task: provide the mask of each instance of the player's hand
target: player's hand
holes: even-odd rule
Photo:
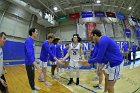
[[[0,79],[0,81],[4,87],[8,87],[7,86],[6,82],[2,79]]]
[[[34,66],[41,75],[42,71],[39,66],[36,62],[33,62]]]
[[[63,65],[64,64],[60,59],[59,61],[58,59],[57,64]]]
[[[65,62],[65,59],[63,58],[58,59],[62,62]]]
[[[85,66],[89,66],[90,65],[87,60],[80,60],[79,63]]]

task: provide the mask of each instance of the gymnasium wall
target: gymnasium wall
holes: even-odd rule
[[[14,37],[18,38],[22,41],[24,41],[28,36],[28,30],[30,26],[33,27],[37,27],[35,28],[39,29],[39,36],[36,40],[36,41],[40,41],[41,42],[45,40],[46,38],[46,33],[47,29],[44,27],[38,24],[37,23],[37,18],[36,16],[31,14],[25,10],[13,4],[8,2],[5,0],[1,0],[0,3],[0,32],[7,32],[5,33],[9,36],[7,37],[13,39],[12,37]]]
[[[51,29],[51,32],[55,33],[56,37],[58,37],[63,41],[70,41],[74,33],[76,33],[76,27],[77,29],[76,24],[76,22],[74,21],[68,21],[60,23],[59,27],[55,27]],[[49,29],[49,28],[48,27],[48,29]]]
[[[34,49],[36,50],[35,52],[36,58],[39,58],[39,56],[41,45],[44,40],[46,40],[46,34],[47,30],[46,28],[42,26],[37,23],[37,18],[36,16],[31,14],[27,11],[11,3],[6,1],[7,0],[0,0],[0,32],[5,32],[7,35],[7,40],[11,41],[7,43],[6,44],[4,49],[9,49],[5,52],[10,54],[6,54],[7,56],[8,57],[9,55],[9,58],[5,58],[8,59],[9,59],[12,52],[14,53],[13,49],[20,48],[22,50],[23,50],[23,46],[17,47],[19,43],[22,44],[23,44],[25,40],[28,36],[28,31],[29,27],[34,27],[38,29],[39,36],[35,41],[35,45],[38,46]],[[14,57],[12,58],[16,60],[16,58]],[[18,54],[17,50],[15,53],[17,52],[17,54]],[[11,44],[13,45],[8,45]],[[23,56],[22,54],[21,56]]]
[[[125,34],[124,36],[124,30],[123,32],[124,26],[124,25],[122,21],[117,19],[114,19],[113,21],[115,20],[115,22],[110,22],[108,19],[104,18],[94,18],[90,19],[92,18],[88,19],[89,18],[85,19],[87,18],[84,19],[80,18],[79,21],[68,21],[60,22],[60,26],[58,27],[53,28],[51,29],[49,28],[47,29],[56,34],[56,36],[59,36],[62,41],[70,41],[74,32],[75,34],[77,31],[77,24],[80,24],[88,22],[94,22],[96,23],[96,27],[94,28],[101,30],[103,35],[106,35],[112,38],[116,41],[121,41],[136,42],[136,44],[138,43],[138,39],[136,37],[136,33],[135,35],[134,29],[133,27],[129,28],[131,29],[131,37],[128,38],[128,36],[127,38]]]

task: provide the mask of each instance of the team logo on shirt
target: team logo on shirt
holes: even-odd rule
[[[76,55],[78,51],[78,49],[72,49],[73,53],[73,55]]]

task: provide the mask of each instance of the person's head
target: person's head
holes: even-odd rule
[[[30,29],[29,30],[29,35],[34,39],[38,37],[38,30],[36,28],[32,28]]]
[[[91,45],[94,45],[94,41],[93,42],[92,40]]]
[[[1,32],[0,35],[0,46],[3,46],[6,40],[6,34],[3,32]]]
[[[65,46],[67,48],[69,48],[69,43],[66,43]]]
[[[55,38],[53,41],[54,44],[57,44],[58,43],[60,39],[59,38]]]
[[[52,43],[55,37],[53,33],[49,33],[47,36],[47,40],[51,43]]]
[[[73,41],[75,43],[80,42],[81,41],[81,37],[80,39],[79,34],[73,34],[72,42]]]
[[[94,41],[94,43],[98,42],[99,40],[102,35],[100,31],[98,29],[94,29],[91,33],[92,41]]]

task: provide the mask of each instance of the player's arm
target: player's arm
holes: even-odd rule
[[[39,66],[36,61],[34,62],[33,63],[34,66],[41,75],[42,72]]]
[[[55,57],[52,52],[50,48],[50,45],[48,44],[45,45],[46,52],[48,52],[50,56],[54,58],[59,64],[62,64],[62,62]]]
[[[4,74],[7,74],[7,69],[6,71],[5,67],[3,67]]]
[[[104,66],[108,64],[108,60],[106,60],[105,58],[103,59],[101,64],[102,64],[100,67],[100,71],[104,69],[102,68],[106,67]]]
[[[70,47],[68,51],[68,52],[63,59],[64,60],[66,60],[70,55],[71,51]]]
[[[82,43],[80,46],[80,51],[82,59],[83,60],[85,60],[84,52],[82,47]]]
[[[103,70],[104,66],[105,68],[105,64],[101,64],[100,67],[99,71],[100,69],[100,71]]]
[[[30,40],[27,40],[25,43],[25,47],[27,51],[27,55],[29,56],[31,62],[34,62],[32,63],[37,62],[35,60],[34,47],[32,43],[31,44]]]
[[[37,64],[35,60],[34,47],[30,41],[29,40],[25,42],[25,47],[27,51],[27,55],[29,56],[31,63],[32,61],[34,66],[38,71],[40,74],[41,72],[41,70]]]
[[[96,57],[90,60],[90,62],[95,62],[93,61],[98,62],[100,63],[101,62],[103,58],[105,53],[108,46],[108,43],[106,39],[103,40],[103,38],[99,43],[99,45],[98,52]]]

